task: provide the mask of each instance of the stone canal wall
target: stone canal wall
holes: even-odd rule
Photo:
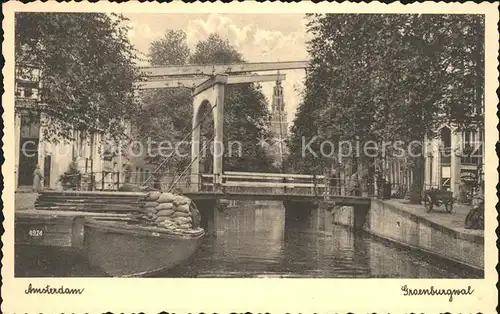
[[[361,229],[375,236],[415,249],[479,270],[484,270],[484,236],[469,233],[465,230],[453,229],[439,224],[405,210],[404,205],[393,202],[373,199],[369,211],[349,207],[336,208],[333,212],[333,222],[354,229]]]

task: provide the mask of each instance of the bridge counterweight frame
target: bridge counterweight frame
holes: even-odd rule
[[[239,74],[251,72],[288,70],[299,69],[306,69],[309,65],[309,61],[291,61],[285,62],[244,63],[221,65],[196,65],[161,67],[146,67],[141,69],[145,78],[150,80],[142,83],[148,85],[143,89],[152,88],[165,88],[175,84],[175,78],[179,81],[179,76],[211,76],[196,86],[192,92],[193,98],[193,123],[191,157],[191,191],[196,193],[199,189],[200,177],[198,176],[199,170],[199,162],[196,161],[199,157],[200,124],[199,111],[202,106],[208,102],[215,110],[213,112],[214,122],[215,144],[213,158],[214,156],[214,188],[219,191],[222,187],[222,167],[223,149],[221,146],[223,142],[223,120],[225,85],[231,84],[259,82],[273,80],[279,81],[285,78],[283,74],[267,75],[242,75],[236,76],[230,74]],[[173,78],[172,82],[169,80],[163,82],[154,79],[160,77],[169,77]],[[186,80],[186,82],[196,84],[202,79],[198,78],[192,78],[192,81]],[[141,83],[137,82],[140,89]]]

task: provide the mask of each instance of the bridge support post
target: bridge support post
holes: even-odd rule
[[[288,200],[283,202],[285,209],[285,222],[291,224],[299,223],[299,222],[307,220],[307,217],[311,215],[312,210],[316,209],[318,205],[314,202],[308,201],[292,201]]]
[[[218,192],[222,183],[222,171],[224,151],[223,138],[223,127],[224,99],[225,87],[227,83],[227,75],[216,75],[203,83],[196,87],[193,93],[193,128],[192,137],[191,160],[191,192],[195,192],[199,191],[199,165],[200,143],[200,136],[201,120],[206,117],[200,117],[200,108],[204,105],[209,104],[210,106],[214,121],[213,161],[214,187],[214,191]],[[209,147],[204,148],[209,150]]]
[[[304,229],[313,230],[319,232],[331,232],[333,229],[333,217],[330,209],[328,205],[331,205],[331,202],[326,202],[321,200],[318,202],[284,202],[286,210],[285,215],[285,236],[290,235],[290,232],[294,232]]]
[[[353,207],[354,209],[354,224],[353,229],[356,231],[361,231],[365,229],[365,228],[369,229],[370,222],[368,213],[370,209],[370,205],[357,205]]]
[[[221,192],[222,180],[224,148],[223,139],[223,122],[224,106],[225,82],[217,82],[214,86],[216,93],[216,102],[217,106],[215,107],[214,116],[214,134],[215,132],[214,145],[213,160],[214,166],[213,170],[214,176],[214,182],[215,192]]]
[[[344,171],[340,171],[340,177],[339,175],[340,183],[339,181],[340,189],[340,195],[346,195],[345,184],[345,173]]]
[[[217,199],[199,199],[197,200],[192,200],[195,202],[196,206],[200,212],[201,218],[200,226],[206,230],[210,231],[214,231],[215,213],[215,208],[217,207],[218,201]]]
[[[347,206],[335,206],[331,212],[333,221],[334,224],[343,225],[350,229],[354,232],[361,232],[364,230],[370,230],[370,216],[369,218],[370,205],[362,204],[354,204]]]
[[[193,127],[191,145],[191,167],[190,188],[190,192],[198,192],[200,188],[199,163],[200,140],[200,131],[201,125],[199,125],[196,109],[195,108],[195,112],[193,120]]]

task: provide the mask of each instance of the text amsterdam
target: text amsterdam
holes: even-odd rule
[[[79,289],[77,288],[65,288],[62,286],[58,288],[48,286],[41,288],[37,288],[33,287],[31,283],[30,283],[28,287],[25,291],[25,294],[81,294],[84,292],[84,288]]]

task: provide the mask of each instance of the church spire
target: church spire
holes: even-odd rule
[[[277,111],[278,112],[282,112],[285,110],[284,109],[283,88],[281,84],[281,80],[279,78],[279,70],[278,73],[278,79],[273,89],[272,109],[273,113]]]
[[[287,114],[285,110],[285,106],[283,88],[281,81],[279,78],[279,70],[278,72],[278,78],[273,89],[272,106],[270,125],[270,129],[276,142],[274,146],[275,152],[276,162],[283,163],[283,160],[286,149],[284,140],[285,141],[288,136],[288,131]]]

